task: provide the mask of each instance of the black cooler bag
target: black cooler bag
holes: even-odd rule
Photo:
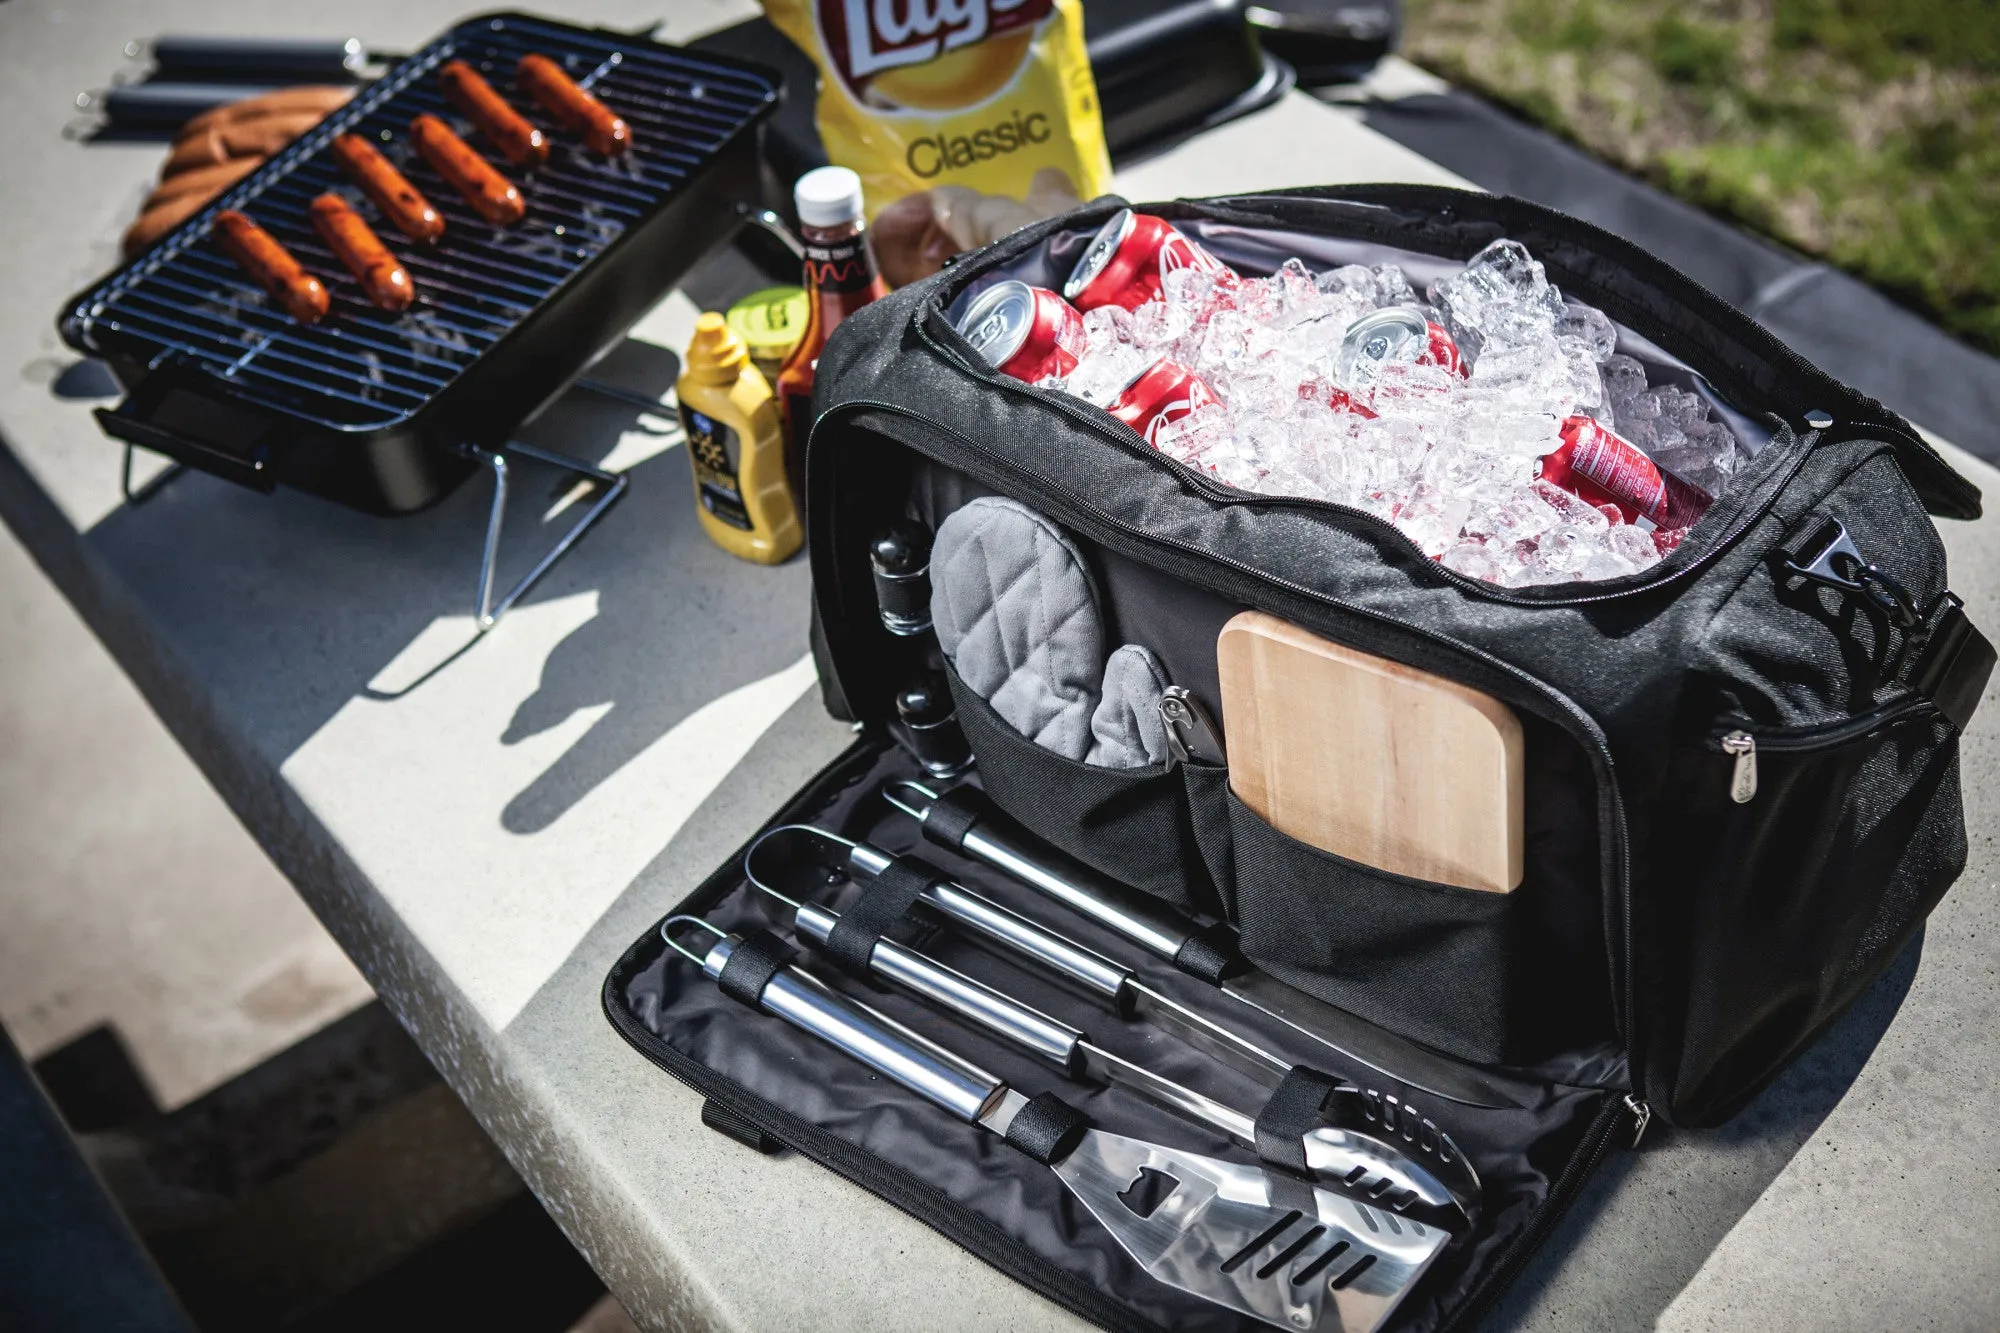
[[[1907,942],[1965,864],[1957,742],[1994,658],[1947,589],[1943,549],[1928,516],[1977,518],[1980,498],[1900,417],[1822,374],[1691,280],[1598,228],[1516,199],[1421,187],[1350,187],[1149,206],[1246,275],[1299,255],[1311,268],[1397,262],[1420,290],[1502,236],[1524,243],[1566,294],[1602,309],[1650,377],[1698,391],[1754,453],[1681,544],[1650,570],[1616,581],[1507,588],[1455,575],[1381,520],[1341,505],[1237,492],[1166,457],[1097,407],[995,373],[954,330],[951,314],[1004,277],[1055,287],[1119,201],[1102,200],[1009,237],[847,320],[822,357],[807,479],[817,659],[829,708],[860,723],[858,742],[771,822],[802,821],[906,855],[1135,969],[1146,982],[1393,1106],[1384,1129],[1440,1128],[1478,1171],[1480,1204],[1389,1321],[1398,1330],[1467,1327],[1500,1294],[1604,1155],[1656,1114],[1687,1127],[1725,1121],[1826,1028]],[[1225,767],[1199,760],[1099,769],[1037,747],[955,677],[950,684],[986,809],[1150,900],[1213,929],[1201,937],[1343,1013],[1368,1057],[1350,1066],[1215,995],[1212,956],[1176,969],[932,837],[882,799],[885,782],[922,777],[893,706],[914,665],[912,641],[884,629],[868,553],[872,538],[900,517],[936,525],[973,497],[1008,496],[1053,521],[1090,563],[1113,643],[1143,643],[1211,714],[1218,712],[1215,637],[1238,611],[1261,609],[1331,640],[1486,691],[1521,718],[1525,757],[1525,878],[1508,894],[1394,876],[1294,841],[1234,797]],[[622,1035],[706,1097],[708,1123],[769,1151],[786,1146],[830,1165],[1051,1298],[1109,1328],[1240,1328],[1251,1322],[1153,1280],[1038,1163],[720,990],[653,933],[635,944],[606,980],[605,1008]],[[807,968],[1030,1093],[1053,1091],[1101,1129],[1254,1163],[1257,1157],[1122,1092],[1077,1082],[806,952]],[[886,932],[1111,1042],[1125,1029],[1060,987],[970,949],[917,908]],[[794,925],[787,910],[749,885],[738,856],[678,908],[742,935]],[[1130,1049],[1161,1072],[1254,1113],[1263,1092],[1175,1041],[1146,1039]],[[864,890],[835,876],[810,891],[844,913]]]

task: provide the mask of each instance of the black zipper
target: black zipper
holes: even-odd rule
[[[1650,1116],[1650,1108],[1640,1101],[1636,1113],[1614,1097],[1597,1113],[1577,1153],[1573,1155],[1528,1226],[1513,1240],[1453,1315],[1438,1326],[1437,1333],[1470,1328],[1479,1322],[1537,1252],[1600,1167],[1627,1115],[1636,1115],[1640,1134]]]
[[[1839,748],[1867,738],[1879,731],[1938,713],[1932,700],[1914,694],[1853,718],[1803,727],[1778,727],[1755,724],[1746,719],[1726,718],[1715,724],[1706,742],[1709,751],[1729,753],[1725,742],[1734,735],[1752,736],[1758,753],[1810,753]]]
[[[1566,696],[1516,666],[1473,647],[1358,606],[1343,602],[1234,558],[1178,539],[1150,532],[1104,510],[1063,483],[1048,478],[950,428],[894,404],[868,399],[847,399],[815,422],[815,437],[835,417],[864,410],[879,411],[921,424],[927,431],[947,437],[990,463],[992,472],[1004,474],[1033,491],[1052,492],[1085,520],[1075,524],[1101,542],[1104,530],[1115,532],[1128,543],[1178,552],[1197,569],[1218,566],[1340,613],[1421,637],[1518,683],[1526,692],[1553,705],[1568,722],[1560,724],[1588,748],[1597,761],[1613,835],[1615,900],[1619,910],[1621,935],[1618,945],[1621,996],[1616,1020],[1628,1054],[1633,1051],[1635,1033],[1629,857],[1629,835],[1613,754],[1596,721]],[[935,452],[901,439],[896,442],[946,466],[961,466],[961,459],[938,457]],[[1643,1095],[1636,1053],[1631,1062],[1634,1092]]]

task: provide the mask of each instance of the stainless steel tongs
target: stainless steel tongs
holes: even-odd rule
[[[868,969],[936,1007],[1054,1065],[1068,1076],[1113,1083],[1252,1149],[1259,1147],[1254,1118],[1090,1042],[1086,1033],[892,939],[880,938],[869,948]],[[1143,997],[1142,1012],[1204,1052],[1222,1055],[1266,1084],[1277,1084],[1292,1065],[1243,1035],[1198,1014],[1147,986],[1132,971],[954,883],[937,879],[918,897],[981,940],[1088,989],[1116,1007]],[[1415,1149],[1426,1153],[1423,1161],[1365,1129],[1337,1123],[1315,1127],[1303,1136],[1304,1163],[1315,1179],[1358,1200],[1452,1230],[1466,1226],[1479,1198],[1478,1179],[1470,1164],[1441,1131]],[[793,909],[799,935],[825,946],[841,919],[818,903],[781,892],[758,869],[772,843],[805,845],[811,865],[844,864],[870,878],[892,859],[878,849],[807,825],[790,825],[771,830],[757,840],[745,856],[745,873],[755,887]]]
[[[1441,1230],[1305,1184],[1281,1193],[1263,1171],[1087,1127],[1085,1121],[1062,1132],[1048,1151],[1034,1153],[1144,1270],[1166,1285],[1294,1333],[1371,1333],[1385,1322],[1441,1250],[1449,1237]],[[1035,1112],[1035,1102],[996,1076],[865,1004],[839,994],[795,964],[775,968],[756,990],[755,1006],[832,1045],[953,1116],[1024,1147],[1013,1131]],[[697,917],[673,916],[659,928],[666,944],[718,982],[742,940]],[[681,939],[698,929],[712,941],[698,953]]]

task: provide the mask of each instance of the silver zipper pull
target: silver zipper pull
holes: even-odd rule
[[[1226,757],[1220,738],[1205,711],[1186,688],[1169,685],[1163,690],[1158,709],[1166,731],[1169,749],[1175,761],[1184,764],[1192,760],[1215,765],[1226,765]]]
[[[1747,731],[1737,730],[1722,736],[1721,745],[1724,752],[1735,757],[1735,761],[1730,793],[1732,801],[1738,804],[1748,803],[1756,795],[1758,784],[1757,762],[1755,738]]]
[[[1636,1149],[1643,1138],[1650,1123],[1652,1112],[1649,1104],[1629,1092],[1623,1099],[1626,1107],[1634,1116],[1635,1123],[1631,1147]]]

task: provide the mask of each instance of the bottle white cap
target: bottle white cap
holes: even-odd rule
[[[864,214],[862,184],[856,172],[846,167],[828,166],[812,170],[800,177],[795,186],[795,203],[801,224],[816,227],[829,227],[860,220]]]

